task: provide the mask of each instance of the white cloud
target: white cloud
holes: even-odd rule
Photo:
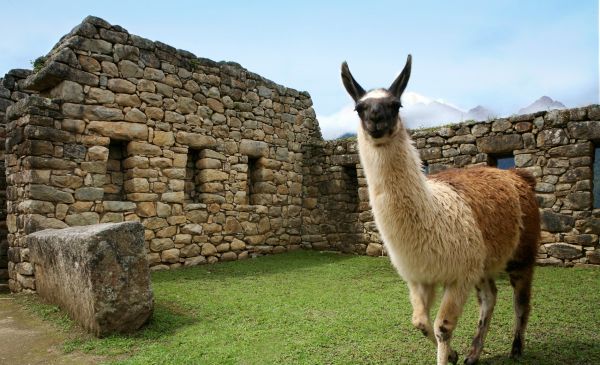
[[[317,116],[321,130],[324,139],[334,139],[339,137],[345,133],[356,133],[359,122],[358,114],[354,110],[354,105],[348,104],[338,111],[328,116]]]

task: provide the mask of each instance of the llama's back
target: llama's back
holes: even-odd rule
[[[430,176],[429,178],[450,185],[465,201],[471,208],[482,234],[487,250],[485,265],[485,271],[491,273],[503,270],[508,266],[529,266],[534,263],[540,234],[538,205],[533,190],[535,183],[535,178],[526,172],[517,170],[503,170],[486,167],[475,167],[471,168],[447,170]]]

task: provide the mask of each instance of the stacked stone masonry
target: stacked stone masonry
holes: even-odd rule
[[[254,255],[283,252],[301,247],[302,171],[302,147],[308,140],[320,136],[309,94],[278,85],[246,70],[234,63],[218,63],[196,57],[191,53],[133,35],[98,18],[88,17],[53,48],[41,69],[16,83],[4,85],[2,97],[7,96],[3,109],[14,102],[4,117],[8,134],[6,144],[8,213],[8,264],[9,284],[12,291],[35,290],[35,282],[25,238],[28,234],[41,229],[126,221],[139,221],[144,225],[148,260],[153,270],[241,259]],[[17,85],[31,94],[28,98],[8,97]]]
[[[323,141],[309,94],[278,85],[231,62],[214,62],[158,42],[149,41],[96,17],[87,17],[51,50],[38,71],[12,70],[4,78],[0,87],[0,137],[6,140],[3,155],[6,183],[0,179],[0,190],[7,192],[0,209],[0,283],[7,278],[11,291],[35,291],[35,277],[25,236],[41,229],[137,220],[144,225],[147,256],[152,270],[242,259],[251,256],[283,252],[299,248],[328,249],[372,255],[384,253],[369,207],[366,182],[359,162],[356,141]],[[539,258],[541,263],[565,265],[599,263],[600,210],[592,209],[593,142],[600,139],[600,108],[594,107],[551,112],[413,132],[413,137],[431,173],[444,168],[490,163],[496,155],[513,154],[518,167],[530,170],[539,180],[537,188],[544,219],[543,245]]]
[[[6,225],[6,211],[7,207],[6,198],[5,151],[6,127],[5,123],[0,123],[0,292],[8,281],[9,276],[8,267],[8,252],[9,244],[7,238],[8,231]],[[25,78],[31,75],[33,71],[21,69],[15,69],[10,71],[2,78],[0,78],[0,122],[4,121],[5,115],[8,107],[17,101],[36,93],[31,91],[25,92],[22,87]]]
[[[596,146],[600,148],[600,106],[592,105],[587,107],[522,115],[485,122],[469,122],[443,127],[410,131],[428,174],[432,174],[450,168],[466,168],[470,166],[487,165],[495,166],[498,158],[513,157],[516,168],[530,171],[538,181],[536,189],[542,221],[541,245],[538,256],[538,264],[569,266],[600,264],[600,208],[594,206],[594,174],[600,174],[593,169]],[[306,246],[322,249],[330,248],[370,255],[381,255],[385,253],[370,211],[364,176],[358,158],[356,140],[337,140],[318,143],[307,149],[306,159],[312,159],[312,163],[304,165],[305,195],[303,201],[303,241]],[[352,177],[343,172],[349,168],[356,168],[357,182],[352,182]],[[358,189],[353,192],[344,188],[351,183],[357,184]]]

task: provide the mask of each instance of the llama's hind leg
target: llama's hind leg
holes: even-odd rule
[[[511,284],[514,290],[513,298],[515,314],[515,327],[511,353],[511,357],[514,358],[521,356],[523,350],[524,334],[527,324],[530,312],[531,289],[533,276],[533,267],[529,267],[524,269],[516,271],[510,271],[509,274]]]
[[[469,354],[465,360],[465,364],[469,365],[477,363],[482,351],[486,334],[487,334],[495,304],[496,304],[497,290],[494,280],[490,278],[485,278],[476,286],[477,292],[477,296],[480,307],[480,316],[477,331],[475,336],[473,339],[471,348]]]
[[[431,284],[426,284],[410,282],[408,284],[410,292],[410,300],[413,308],[412,323],[414,327],[418,329],[437,346],[437,342],[435,338],[433,329],[430,320],[430,309],[435,297],[435,286]]]
[[[449,362],[456,364],[458,360],[458,355],[456,351],[451,348],[450,343],[452,335],[462,311],[470,290],[471,286],[463,284],[459,284],[447,285],[444,290],[444,294],[440,306],[439,311],[434,324],[434,330],[438,345],[437,352],[437,365],[445,365]]]

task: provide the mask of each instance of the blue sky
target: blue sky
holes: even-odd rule
[[[3,17],[0,27],[0,74],[14,68],[30,67],[29,61],[48,52],[58,39],[90,14],[122,26],[132,33],[188,50],[201,57],[238,62],[248,69],[281,84],[310,92],[318,115],[325,116],[335,113],[350,103],[339,79],[339,64],[346,59],[354,75],[365,88],[388,86],[403,66],[408,52],[413,54],[413,71],[408,90],[467,109],[481,104],[500,113],[511,113],[543,95],[548,95],[571,107],[599,102],[598,0],[586,0],[420,1],[259,1],[102,1],[98,2],[66,1],[24,1],[4,0],[1,6]]]

